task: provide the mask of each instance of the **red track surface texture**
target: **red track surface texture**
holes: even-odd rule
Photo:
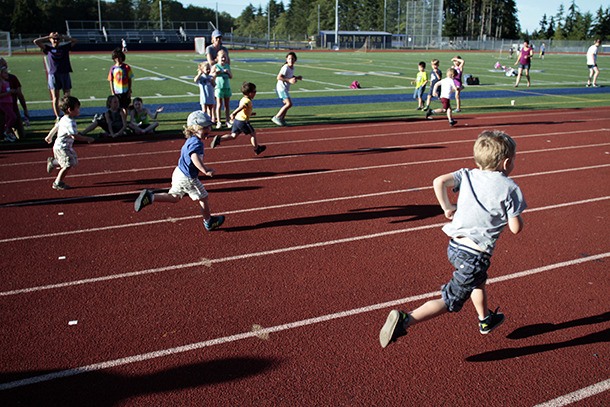
[[[459,125],[450,129],[445,120],[333,125],[258,131],[268,151],[255,158],[246,138],[206,151],[206,163],[217,171],[215,178],[205,180],[213,212],[228,217],[221,230],[205,233],[196,204],[187,198],[175,205],[156,203],[135,214],[132,203],[141,188],[168,188],[183,139],[78,145],[79,165],[65,180],[75,189],[59,192],[50,188],[53,178],[45,173],[45,161],[52,149],[1,152],[0,198],[2,269],[0,292],[1,339],[0,360],[0,406],[175,406],[315,406],[526,406],[545,405],[610,406],[610,278],[610,108],[599,108],[480,116],[461,115]],[[492,307],[500,306],[508,321],[491,335],[479,335],[474,309],[469,302],[462,311],[411,328],[407,336],[382,351],[377,334],[392,308],[412,309],[435,295],[452,272],[445,253],[448,240],[439,227],[445,222],[430,185],[434,176],[472,165],[472,145],[479,132],[489,128],[505,130],[519,143],[514,178],[523,190],[530,208],[524,213],[525,231],[515,236],[506,230],[493,257],[488,290]]]

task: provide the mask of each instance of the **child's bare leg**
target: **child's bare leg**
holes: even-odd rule
[[[225,98],[224,100],[225,110],[226,121],[228,124],[231,120],[230,119],[230,98]]]
[[[249,136],[251,136],[250,140],[253,147],[256,148],[258,147],[258,145],[255,132],[254,132]]]
[[[203,217],[206,222],[210,220],[211,216],[208,199],[207,195],[205,198],[201,198],[199,201],[200,207],[201,212]]]
[[[483,283],[473,291],[471,295],[471,299],[478,315],[479,319],[482,320],[488,315],[489,311],[488,309],[487,298],[485,283]]]
[[[85,135],[93,130],[97,127],[98,127],[98,123],[97,120],[88,125],[81,133],[83,135]]]
[[[158,127],[159,123],[155,121],[155,122],[152,123],[144,129],[144,133],[148,133],[152,132]]]
[[[452,110],[450,107],[446,112],[448,120],[451,122],[453,120],[452,117]]]
[[[66,174],[70,169],[70,167],[61,167],[55,181],[56,184],[59,184],[64,181],[63,180],[66,175]],[[56,161],[55,159],[54,162]]]
[[[155,193],[154,196],[154,201],[157,202],[176,203],[180,201],[182,197],[166,193]]]
[[[221,115],[220,117],[220,113],[222,108],[222,99],[218,98],[216,98],[216,119],[219,123]]]
[[[456,109],[461,109],[461,103],[460,90],[458,90],[455,95],[456,103]]]
[[[423,322],[441,315],[448,312],[445,302],[441,299],[434,300],[430,300],[410,313],[410,318],[409,319],[408,326]]]
[[[275,116],[279,118],[282,119],[286,116],[288,110],[292,107],[292,103],[290,98],[288,98],[283,100],[284,105],[282,107]]]

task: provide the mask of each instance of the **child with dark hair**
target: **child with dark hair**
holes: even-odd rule
[[[303,80],[303,76],[294,76],[294,66],[297,60],[296,52],[287,52],[286,58],[286,62],[282,67],[277,76],[276,92],[278,96],[282,101],[283,105],[278,112],[272,119],[273,123],[279,126],[286,126],[285,117],[288,111],[293,106],[289,92],[291,84],[295,84],[299,80]]]
[[[120,108],[127,114],[127,110],[131,103],[132,86],[132,82],[134,75],[130,66],[125,63],[126,56],[125,55],[121,48],[116,48],[112,53],[112,57],[114,64],[110,69],[108,75],[108,79],[112,96],[116,95],[119,101]]]
[[[241,90],[244,96],[243,96],[239,103],[239,107],[231,113],[230,117],[233,122],[231,134],[228,134],[220,136],[215,136],[211,144],[211,148],[216,148],[222,141],[233,140],[242,133],[250,136],[251,143],[255,154],[258,155],[265,151],[266,146],[258,144],[256,137],[256,132],[250,123],[250,117],[255,115],[256,113],[252,111],[253,107],[252,101],[254,98],[257,92],[255,84],[248,82],[243,82]]]
[[[77,130],[77,126],[75,118],[80,114],[80,102],[76,97],[70,96],[65,96],[60,103],[60,107],[64,114],[54,127],[55,131],[51,131],[45,140],[49,144],[53,141],[53,136],[56,132],[57,136],[53,148],[54,157],[48,157],[47,162],[47,171],[49,174],[58,166],[60,170],[51,188],[58,190],[63,190],[71,188],[62,181],[71,167],[75,167],[78,163],[77,155],[73,147],[74,140],[91,143],[95,139],[85,136]]]

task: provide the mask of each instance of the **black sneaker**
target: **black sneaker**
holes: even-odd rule
[[[396,310],[392,310],[389,314],[386,321],[379,334],[379,340],[382,347],[383,348],[387,347],[390,343],[394,341],[398,338],[402,336],[406,335],[406,325],[409,319],[409,315],[405,312]]]
[[[66,190],[71,188],[71,187],[63,182],[58,182],[60,183],[55,182],[52,184],[52,188],[56,190]]]
[[[450,121],[449,122],[450,126],[452,126],[452,127],[456,125],[457,123],[457,121],[456,120],[452,120]]]
[[[212,216],[209,220],[208,222],[204,221],[204,226],[207,231],[211,231],[217,229],[224,223],[225,217],[221,215],[219,216]]]
[[[145,189],[141,191],[141,192],[136,200],[134,204],[134,208],[136,212],[139,212],[143,208],[153,203],[153,193],[151,190]]]
[[[430,117],[433,113],[433,111],[431,110],[427,110],[425,115],[426,119],[430,119]]]
[[[503,323],[505,319],[504,314],[498,312],[499,307],[494,311],[489,310],[490,314],[483,320],[479,320],[479,329],[481,334],[488,334]]]
[[[213,149],[220,145],[221,140],[220,139],[220,135],[219,137],[218,135],[214,137],[210,145],[211,148]]]
[[[258,147],[254,148],[254,151],[257,156],[266,150],[266,146],[264,145],[258,145]]]

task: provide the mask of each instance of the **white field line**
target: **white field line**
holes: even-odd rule
[[[200,261],[182,264],[178,264],[162,267],[131,272],[65,282],[12,290],[0,292],[0,297],[4,297],[48,290],[115,280],[184,269],[196,267],[210,267],[211,265],[259,257],[329,246],[337,245],[407,233],[442,227],[446,222],[394,230],[365,235],[355,236],[327,241],[317,242],[257,252],[247,253],[214,259],[204,259]],[[555,209],[570,206],[587,204],[610,199],[610,196],[604,196],[595,198],[540,207],[528,210],[532,212]]]
[[[610,379],[606,380],[581,389],[573,392],[534,406],[535,407],[562,407],[609,390],[610,390]]]
[[[331,137],[326,137],[315,139],[290,140],[274,142],[267,142],[268,145],[278,145],[323,142],[329,141],[384,137],[400,135],[405,136],[421,134],[421,129],[417,130],[385,133],[377,133],[362,135]],[[387,127],[387,123],[364,123],[356,125],[341,125],[325,127],[316,127],[315,132],[337,131],[356,127],[360,129],[364,128]],[[563,135],[568,134],[587,133],[605,131],[610,131],[607,127],[606,128],[592,129],[563,132],[538,133],[529,135],[511,136],[515,139]],[[153,152],[120,154],[109,156],[79,157],[79,161],[114,158],[121,158],[135,156],[172,153],[176,155],[176,149]],[[433,143],[423,143],[411,145],[411,147],[419,146],[451,144],[469,142],[473,140],[455,140]],[[290,134],[303,133],[310,133],[314,131],[309,125],[290,129]],[[30,162],[1,163],[0,167],[26,165],[40,165],[41,161],[28,161]],[[262,136],[279,133],[283,130],[271,129],[267,128],[256,131]],[[523,116],[504,115],[502,116],[483,116],[475,120],[506,118],[519,118]],[[87,149],[104,148],[112,148],[113,143],[87,145]],[[425,131],[428,135],[437,133],[446,134],[446,129],[433,129]],[[49,152],[49,148],[39,148],[37,149],[29,149],[28,152]],[[586,119],[585,122],[608,121],[608,119],[602,117],[600,118]],[[129,142],[120,142],[121,146],[144,143],[140,141],[131,141]],[[541,118],[547,115],[556,115],[560,113],[541,113],[536,118]],[[244,148],[240,145],[230,145],[222,148]],[[409,126],[418,125],[417,121],[403,124]],[[576,112],[561,112],[562,117]],[[504,128],[516,126],[522,124],[508,125],[501,126]],[[576,118],[572,121],[582,121]]]
[[[366,306],[291,322],[254,331],[250,331],[189,344],[131,356],[91,364],[14,381],[0,384],[0,391],[17,388],[25,386],[78,375],[85,373],[103,370],[107,369],[198,350],[215,346],[293,329],[315,325],[339,319],[403,305],[409,303],[438,296],[440,292],[429,292],[423,294]],[[488,284],[492,284],[526,277],[541,273],[603,259],[610,257],[610,252],[599,254],[557,263],[523,271],[488,280]],[[593,389],[580,394],[581,399],[609,389],[605,381]]]
[[[388,168],[400,166],[445,162],[460,160],[472,160],[471,156],[463,157],[433,160],[406,162],[375,166],[343,169],[324,171],[323,174],[329,174],[338,172],[355,171]],[[170,169],[175,168],[175,165],[164,166],[141,168],[136,168],[115,171],[107,170],[98,172],[75,174],[69,176],[72,178],[79,177],[106,176],[112,174],[139,173],[147,171],[155,171],[163,169]],[[518,151],[518,154],[529,154],[536,153],[599,147],[610,145],[610,141],[609,143],[587,144],[574,146],[540,149],[536,150]],[[293,174],[288,175],[256,178],[245,180],[239,180],[212,182],[206,182],[206,185],[214,185],[257,181],[263,179],[272,179],[317,175],[321,173],[315,173]],[[425,144],[421,144],[383,147],[387,149],[395,149],[400,148],[405,149],[429,146],[454,144],[463,143],[472,143],[472,140],[461,140],[457,141],[439,142]],[[50,177],[46,176],[44,177],[8,180],[0,181],[0,185],[20,183],[25,182],[48,181]],[[297,153],[265,158],[267,160],[274,160],[292,158],[303,156],[310,157],[309,153]],[[207,162],[207,165],[226,164],[256,160],[257,158],[245,159],[226,161]],[[368,149],[354,150],[354,152],[364,152],[372,149]],[[588,130],[581,133],[599,132],[599,130]],[[536,135],[535,137],[542,137],[542,135]],[[523,136],[526,137],[533,137],[535,136]],[[571,132],[574,134],[579,132]],[[37,164],[42,165],[42,162]]]

